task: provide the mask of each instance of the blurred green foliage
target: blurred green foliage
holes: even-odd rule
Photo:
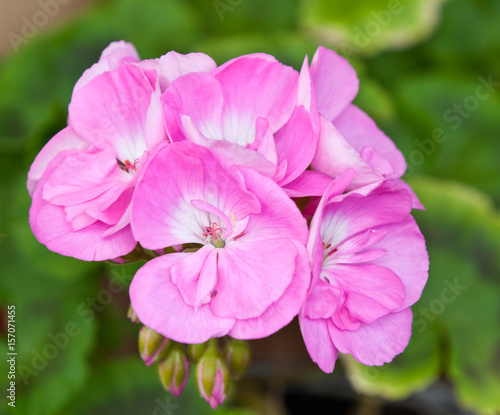
[[[192,378],[184,395],[178,400],[162,391],[154,368],[145,367],[134,350],[138,327],[126,321],[127,288],[136,266],[120,268],[81,262],[51,253],[34,239],[28,224],[29,197],[24,186],[30,163],[47,140],[65,125],[72,88],[83,71],[97,60],[102,50],[113,40],[124,39],[134,43],[143,58],[157,57],[172,49],[184,53],[200,51],[210,54],[219,63],[242,54],[259,51],[271,53],[284,63],[300,68],[305,53],[311,58],[319,43],[333,48],[347,56],[358,72],[362,86],[356,102],[369,113],[396,143],[408,159],[408,178],[428,210],[414,213],[426,238],[431,261],[429,281],[420,300],[414,307],[414,334],[409,348],[392,363],[379,368],[366,368],[348,359],[344,361],[354,387],[363,392],[398,398],[427,387],[442,377],[453,382],[459,402],[480,412],[500,408],[500,220],[497,210],[500,205],[500,0],[400,1],[396,14],[390,1],[262,0],[149,0],[99,0],[65,26],[36,36],[0,60],[0,244],[0,305],[16,304],[18,367],[16,413],[26,415],[62,414],[211,413],[209,406],[198,398]],[[215,414],[249,414],[255,412],[222,406]],[[116,294],[109,289],[111,281],[124,285]],[[455,289],[454,300],[442,291],[451,284]],[[7,342],[2,338],[0,350],[5,357]]]

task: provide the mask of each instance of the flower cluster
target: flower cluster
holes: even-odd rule
[[[54,252],[88,261],[112,260],[122,262],[135,252],[148,253],[149,259],[136,274],[130,286],[131,305],[139,321],[146,326],[140,337],[141,353],[148,364],[159,361],[160,376],[165,388],[178,395],[182,391],[189,368],[188,349],[181,344],[204,345],[196,357],[199,389],[213,408],[223,401],[227,391],[228,365],[242,367],[242,363],[225,362],[214,339],[229,335],[233,342],[270,336],[298,316],[307,351],[323,371],[332,372],[339,350],[368,365],[381,365],[405,349],[411,333],[411,306],[419,297],[427,278],[428,260],[424,239],[410,213],[413,208],[423,208],[409,186],[400,179],[406,168],[405,159],[388,137],[352,101],[358,90],[358,78],[348,62],[331,50],[319,47],[310,64],[306,57],[299,73],[266,54],[244,55],[218,66],[209,56],[197,52],[185,55],[172,52],[154,60],[141,60],[131,43],[113,42],[76,83],[71,100],[67,127],[54,136],[40,152],[29,171],[27,187],[33,199],[29,219],[36,238]]]

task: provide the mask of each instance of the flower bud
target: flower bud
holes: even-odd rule
[[[140,321],[137,315],[133,309],[131,304],[130,304],[127,315],[130,320],[134,323],[140,323]]]
[[[201,358],[197,365],[197,372],[196,374],[198,387],[202,396],[210,405],[214,409],[225,400],[229,385],[229,374],[225,363],[218,350],[215,339],[211,339],[207,349]]]
[[[165,356],[171,344],[171,340],[164,337],[160,334],[149,328],[143,325],[139,333],[139,351],[142,359],[148,366],[158,361]]]
[[[243,340],[231,339],[228,343],[225,352],[225,358],[231,379],[238,379],[242,377],[248,367],[250,360],[250,350],[247,342]]]
[[[188,355],[191,360],[193,363],[197,363],[203,354],[207,347],[208,343],[206,341],[205,343],[195,344],[189,344],[188,347]]]
[[[158,368],[159,376],[164,389],[172,393],[173,395],[178,396],[182,393],[189,377],[189,360],[186,354],[180,345],[175,342],[171,347],[166,357],[160,361]]]

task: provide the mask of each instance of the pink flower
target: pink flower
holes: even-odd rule
[[[395,355],[402,352],[408,343],[411,333],[412,314],[410,307],[420,296],[427,279],[428,258],[423,237],[410,213],[412,206],[411,196],[389,180],[342,194],[355,175],[354,170],[349,169],[332,184],[323,197],[311,222],[308,246],[312,264],[313,279],[306,302],[298,318],[306,346],[312,358],[324,372],[332,372],[338,352],[352,354],[355,359],[367,365],[381,365],[392,360]]]
[[[149,164],[135,192],[132,210],[132,227],[137,240],[147,249],[159,249],[173,245],[190,244],[196,252],[173,253],[154,259],[143,266],[134,277],[130,289],[131,303],[141,322],[167,337],[183,343],[199,343],[228,334],[235,338],[248,339],[268,336],[289,323],[302,306],[310,280],[309,262],[305,248],[308,233],[306,222],[295,205],[273,181],[247,168],[225,169],[208,149],[189,142],[185,141],[163,146]]]
[[[406,172],[406,165],[404,157],[392,141],[382,132],[368,115],[351,103],[358,91],[359,83],[356,73],[347,60],[336,53],[323,47],[319,47],[313,58],[310,69],[318,102],[319,111],[322,115],[320,138],[312,164],[312,169],[335,178],[347,168],[351,167],[355,169],[356,173],[348,188],[350,190],[387,179],[392,180],[396,186],[406,189],[412,196],[414,208],[424,209],[409,186],[399,178]]]
[[[55,252],[85,260],[112,259],[128,253],[137,245],[130,228],[130,204],[135,186],[149,153],[161,142],[167,139],[160,99],[161,92],[173,79],[189,70],[211,70],[216,67],[211,58],[201,54],[181,55],[171,52],[156,60],[140,62],[134,47],[126,42],[114,42],[104,51],[99,61],[84,73],[75,86],[69,109],[69,126],[52,138],[36,158],[29,172],[27,187],[33,198],[30,221],[34,233],[38,240]]]
[[[263,54],[254,54],[240,57],[226,63],[210,73],[191,73],[175,79],[162,97],[169,133],[173,141],[188,140],[207,147],[225,164],[251,167],[274,180],[283,187],[287,187],[304,172],[311,162],[317,145],[319,129],[319,116],[308,67],[306,61],[300,75],[293,69],[278,62],[271,56]]]

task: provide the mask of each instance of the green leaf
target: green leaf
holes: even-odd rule
[[[437,25],[443,0],[428,0],[410,1],[406,0],[390,2],[386,0],[366,0],[353,2],[346,0],[340,0],[333,2],[326,0],[302,0],[300,4],[300,20],[302,25],[313,37],[326,45],[340,49],[346,56],[371,54],[386,49],[397,49],[406,47],[427,38]]]

